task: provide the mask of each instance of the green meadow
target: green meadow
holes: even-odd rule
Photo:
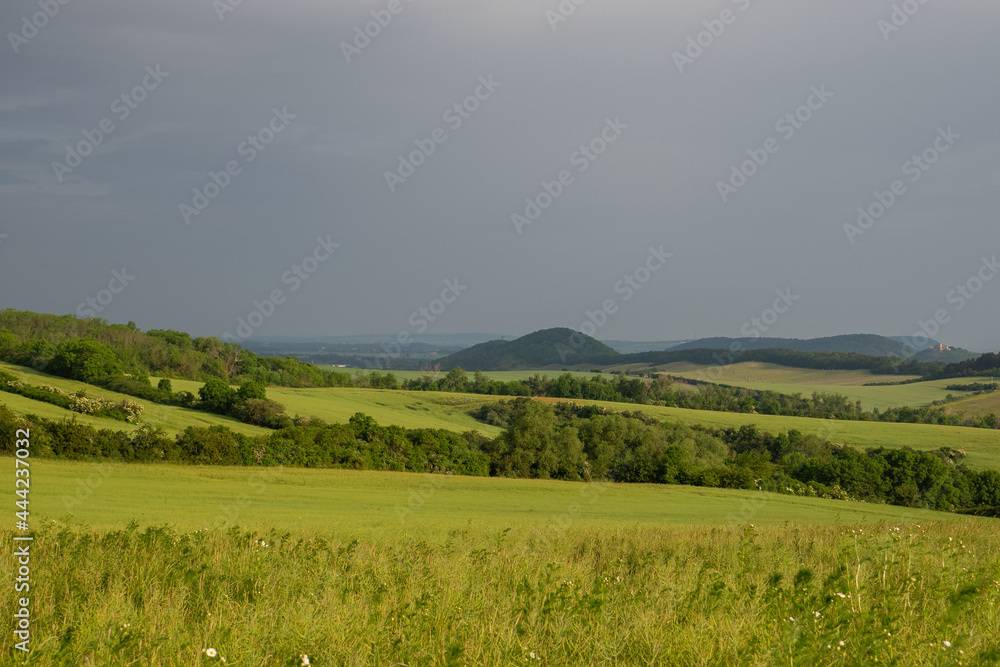
[[[515,523],[522,528],[543,530],[555,520],[593,528],[628,525],[633,527],[688,524],[725,525],[736,523],[779,524],[786,521],[862,523],[908,519],[922,521],[954,521],[957,515],[891,506],[685,486],[578,483],[537,480],[451,476],[365,471],[95,463],[37,460],[32,463],[32,515],[65,524],[103,529],[124,528],[131,520],[143,525],[169,524],[184,531],[236,524],[249,525],[259,530],[283,529],[301,531],[363,527],[387,535],[401,530],[428,537],[457,524],[471,523],[496,528]],[[13,479],[13,459],[4,458],[3,472]]]
[[[996,414],[1000,415],[1000,392],[994,392],[992,393],[974,396],[952,403],[947,406],[949,411],[960,414],[964,413],[972,415],[981,415]],[[952,382],[965,383],[965,379]],[[977,381],[988,381],[988,379],[980,379]]]
[[[673,375],[690,377],[696,379],[704,379],[707,370],[711,369],[713,379],[726,384],[732,384],[739,381],[797,385],[856,386],[878,382],[897,382],[910,379],[916,379],[916,376],[878,375],[866,370],[828,370],[800,368],[760,362],[742,362],[724,366],[705,366],[688,362],[678,362],[659,366],[656,370]]]
[[[945,388],[949,385],[967,383],[966,380],[949,379],[890,386],[862,386],[869,383],[884,382],[897,382],[911,378],[904,376],[886,376],[874,375],[867,371],[829,371],[793,368],[754,362],[745,362],[729,366],[712,368],[710,377],[713,382],[759,390],[767,390],[790,395],[799,393],[808,396],[814,392],[845,395],[853,401],[860,401],[865,409],[877,408],[882,409],[905,406],[921,407],[946,398],[950,394],[963,397],[963,392],[950,391]],[[705,381],[705,368],[686,363],[663,366],[663,371],[672,375]],[[967,382],[979,381],[974,378]]]
[[[267,397],[286,405],[286,414],[317,417],[330,422],[347,422],[355,413],[362,412],[372,417],[382,425],[398,425],[407,428],[432,428],[462,432],[474,430],[489,436],[498,434],[500,429],[474,420],[468,413],[480,405],[495,401],[497,397],[439,392],[416,392],[389,390],[338,388],[297,389],[277,387],[268,387]],[[203,383],[183,380],[172,380],[174,390],[196,393]]]
[[[72,462],[31,459],[31,595],[33,650],[27,662],[8,643],[0,653],[6,664],[147,666],[234,665],[263,666],[342,665],[430,666],[527,665],[1000,665],[1000,533],[997,520],[874,504],[700,487],[566,482],[361,471]],[[809,419],[600,403],[611,411],[638,410],[659,419],[722,427],[753,423],[773,432],[797,429],[857,447],[957,448],[967,451],[969,465],[1000,468],[1000,433],[983,429]],[[362,411],[384,424],[496,434],[500,430],[473,421],[468,411],[497,397],[383,390],[268,388],[268,396],[286,405],[288,412],[342,422]],[[188,410],[151,405],[146,413],[173,432],[196,416],[219,424],[230,420]],[[23,413],[70,416],[64,409],[6,394],[0,401]],[[72,392],[84,385],[5,365],[31,384],[52,384]],[[3,477],[14,480],[14,459],[0,458]],[[196,392],[202,383],[174,380],[174,389]],[[12,559],[1,560],[0,577],[14,579]],[[13,616],[14,599],[3,596],[0,613]],[[124,422],[78,418],[121,429]],[[88,386],[89,395],[117,396]]]
[[[700,489],[444,477],[344,471],[263,470],[33,461],[32,472],[31,620],[33,651],[26,662],[6,643],[5,664],[147,666],[236,665],[258,666],[467,665],[995,665],[1000,663],[1000,537],[993,520],[836,501]],[[13,596],[1,597],[0,613],[13,616]],[[11,560],[0,561],[0,576],[13,580]],[[4,474],[12,480],[13,460],[4,458]]]

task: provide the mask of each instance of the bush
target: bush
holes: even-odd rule
[[[287,428],[293,425],[292,419],[285,414],[285,406],[275,401],[259,399],[250,399],[238,404],[232,409],[232,415],[242,422],[273,429]]]
[[[211,378],[199,390],[200,407],[207,411],[219,414],[228,414],[236,402],[236,393],[229,385],[226,381],[216,378]]]
[[[48,368],[51,373],[91,384],[100,384],[110,376],[123,374],[123,370],[118,358],[109,348],[93,339],[82,339],[80,340],[68,340],[59,345]]]

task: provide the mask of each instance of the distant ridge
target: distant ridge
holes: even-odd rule
[[[782,349],[810,352],[836,352],[861,354],[869,356],[907,356],[913,349],[899,341],[873,334],[851,334],[811,339],[777,338],[737,338],[719,337],[698,339],[673,347],[671,351],[695,349],[728,349],[737,342],[741,350]]]
[[[738,350],[744,353],[765,350],[783,350],[799,353],[852,355],[855,366],[863,358],[899,358],[909,361],[954,363],[977,357],[974,353],[959,348],[943,351],[924,349],[914,355],[914,348],[900,340],[872,334],[854,334],[811,339],[757,338],[706,338],[682,343],[669,349],[651,350],[644,344],[633,344],[640,348],[634,351],[623,345],[624,354],[593,338],[566,328],[555,328],[535,332],[512,341],[495,340],[473,346],[440,359],[441,368],[449,370],[457,366],[469,371],[477,370],[490,371],[540,369],[584,364],[596,367],[638,363],[661,364],[682,361],[700,362],[714,358],[704,351]],[[938,345],[937,341],[928,341],[927,346]],[[623,341],[613,341],[619,346]]]
[[[849,334],[811,339],[775,338],[731,338],[721,337],[700,339],[684,343],[674,347],[669,351],[703,349],[734,349],[744,350],[780,349],[804,352],[821,352],[855,354],[876,357],[899,357],[921,361],[939,361],[947,363],[963,361],[978,356],[972,352],[959,348],[943,351],[933,351],[927,348],[939,346],[938,341],[928,340],[920,352],[914,353],[916,348],[908,343],[911,339],[902,337],[888,337],[872,334]]]

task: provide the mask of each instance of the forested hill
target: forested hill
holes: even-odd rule
[[[182,379],[203,380],[219,378],[233,382],[251,379],[267,385],[294,386],[331,386],[342,382],[348,377],[291,358],[261,357],[242,348],[236,343],[225,342],[213,337],[193,337],[186,333],[170,330],[151,330],[143,332],[134,325],[109,324],[98,318],[81,319],[71,315],[59,316],[7,309],[0,311],[0,360],[51,372],[53,360],[63,360],[70,354],[83,358],[89,376],[85,381],[122,373],[156,375]]]
[[[458,367],[468,370],[496,371],[591,365],[595,367],[640,364],[652,366],[682,361],[709,365],[751,361],[820,369],[869,369],[880,373],[924,375],[938,373],[954,358],[942,358],[927,352],[908,357],[909,349],[904,343],[877,335],[848,335],[809,340],[770,338],[749,339],[712,338],[693,341],[665,351],[622,354],[593,338],[566,328],[555,328],[536,332],[512,341],[496,340],[474,346],[440,360],[441,368],[448,370]]]
[[[444,358],[440,361],[442,369],[449,370],[456,367],[473,370],[496,371],[519,369],[535,369],[553,365],[562,365],[586,363],[613,363],[615,358],[621,355],[615,350],[595,339],[567,328],[553,328],[532,333],[512,341],[496,340],[476,345]]]

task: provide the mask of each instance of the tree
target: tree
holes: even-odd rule
[[[202,408],[208,411],[220,414],[227,414],[232,408],[236,401],[236,392],[231,388],[227,382],[217,378],[207,380],[204,386],[199,389],[199,396]]]
[[[468,380],[465,371],[459,366],[455,366],[439,383],[439,387],[441,391],[454,392],[465,392],[468,388]]]
[[[260,383],[251,380],[243,383],[237,392],[236,401],[240,403],[244,403],[251,399],[262,400],[267,400],[266,391],[265,387]]]
[[[108,347],[93,339],[84,339],[80,340],[69,340],[59,345],[48,370],[54,374],[92,384],[98,383],[113,375],[119,375],[123,373],[122,367],[117,357]]]

